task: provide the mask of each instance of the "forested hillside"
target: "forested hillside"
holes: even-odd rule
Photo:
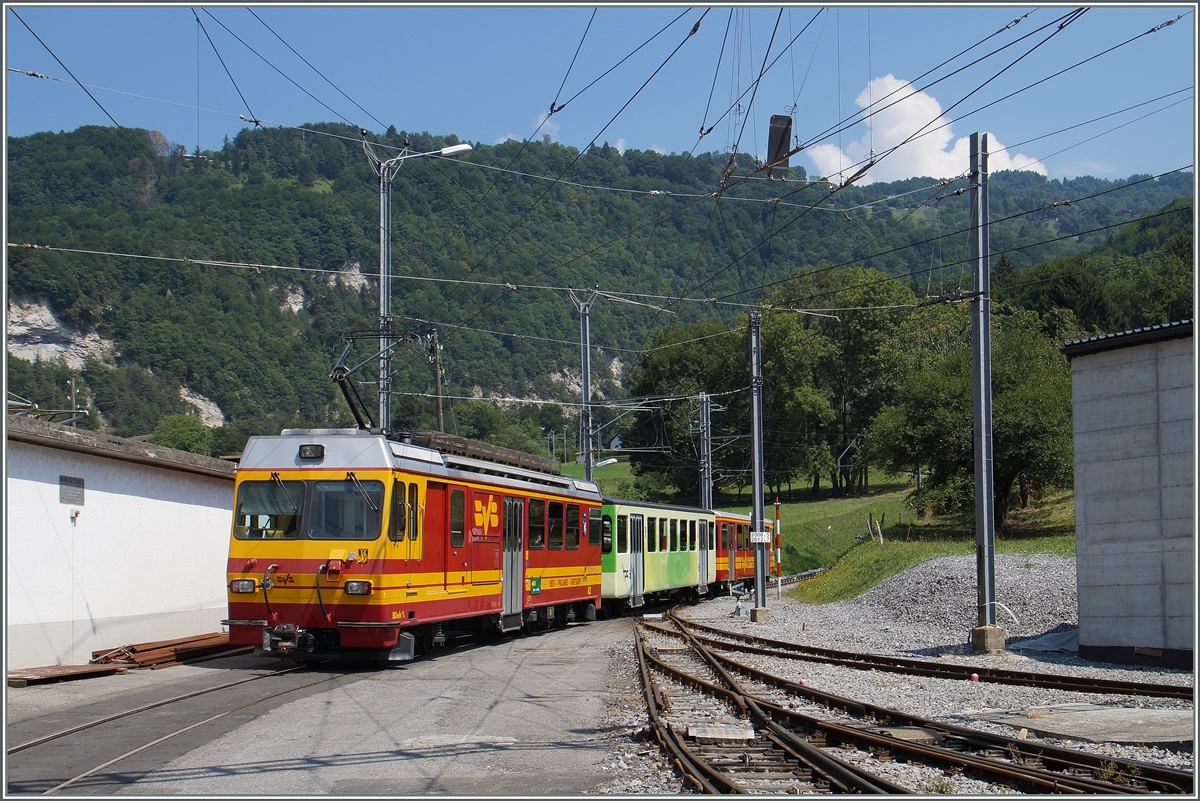
[[[789,182],[760,180],[751,157],[709,153],[692,156],[597,147],[584,154],[553,142],[476,146],[459,159],[419,158],[407,161],[393,185],[393,327],[424,334],[437,327],[444,348],[445,394],[579,400],[579,318],[565,289],[589,287],[641,297],[598,299],[591,316],[594,387],[607,398],[663,388],[654,370],[682,375],[698,391],[716,392],[746,363],[736,345],[711,374],[689,368],[673,349],[638,355],[645,348],[745,325],[745,308],[699,300],[787,305],[808,310],[917,303],[969,285],[967,183],[922,179],[839,188],[794,168]],[[64,327],[97,333],[116,347],[108,363],[93,359],[79,370],[9,358],[9,389],[48,408],[67,406],[66,383],[73,374],[95,425],[125,436],[151,433],[163,416],[189,412],[180,387],[216,402],[227,421],[210,444],[214,453],[236,452],[247,435],[297,425],[350,425],[349,413],[328,374],[341,351],[340,332],[378,327],[378,183],[353,128],[323,123],[297,129],[246,129],[220,151],[190,155],[153,132],[94,127],[8,139],[8,297],[45,301]],[[997,302],[1033,313],[1047,338],[1088,330],[1103,331],[1191,316],[1192,173],[1054,182],[1032,173],[997,173],[990,177],[991,235]],[[867,427],[889,397],[873,389],[888,382],[875,359],[902,320],[880,314],[852,316],[839,319],[794,316],[777,368],[815,376],[802,391],[774,401],[773,411],[806,442],[786,476],[829,472],[831,443],[813,435],[836,424],[838,443]],[[446,428],[522,447],[545,449],[545,435],[569,426],[561,409],[528,407],[511,413],[453,400]],[[432,393],[433,376],[424,350],[403,345],[394,359],[396,393]],[[432,400],[396,394],[394,426],[432,426]],[[391,130],[373,142],[424,154],[459,140]],[[370,364],[355,374],[370,405],[375,374]],[[862,336],[864,348],[846,351],[840,341]],[[364,343],[353,364],[372,355]]]

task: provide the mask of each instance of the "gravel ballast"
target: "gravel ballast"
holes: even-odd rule
[[[1050,632],[1077,628],[1075,559],[1055,556],[1003,554],[995,557],[995,597],[999,604],[996,623],[1006,630],[1006,651],[989,655],[971,651],[970,630],[977,624],[975,556],[957,556],[934,559],[888,579],[855,600],[819,605],[777,599],[773,588],[768,594],[769,622],[752,624],[747,616],[734,616],[736,600],[726,595],[683,609],[681,617],[738,632],[819,647],[1033,672],[1058,673],[1106,679],[1193,686],[1192,672],[1086,661],[1074,653],[1023,650],[1020,643]],[[813,688],[945,722],[1015,737],[1015,728],[977,719],[973,713],[983,710],[1021,710],[1059,704],[1084,704],[1141,709],[1194,710],[1190,700],[1080,693],[1009,685],[947,680],[760,656],[754,664],[773,672],[806,680]],[[627,732],[612,745],[612,779],[596,791],[621,794],[688,792],[646,736],[646,710],[641,695],[632,641],[613,648],[613,676],[628,677],[610,689],[610,732]],[[1193,751],[1048,738],[1041,741],[1048,744],[1193,771]],[[981,788],[977,782],[970,787],[918,788],[926,792],[989,793],[1013,791],[1000,787]]]

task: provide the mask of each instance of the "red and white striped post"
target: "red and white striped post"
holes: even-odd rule
[[[777,601],[781,599],[781,588],[782,584],[781,579],[782,562],[781,557],[781,534],[780,511],[780,501],[778,496],[776,496],[775,503],[775,511],[776,515],[775,524],[775,536],[777,571]]]

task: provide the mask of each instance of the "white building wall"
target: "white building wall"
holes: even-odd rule
[[[9,440],[7,444],[6,493],[6,668],[87,663],[93,650],[218,631],[226,613],[225,570],[234,482],[229,480]],[[85,481],[84,504],[60,503],[59,476],[79,477]],[[70,509],[80,509],[79,517],[72,523]]]
[[[1081,646],[1193,650],[1194,572],[1194,419],[1193,338],[1185,337],[1076,356],[1072,361],[1074,404],[1075,468],[1079,641]]]

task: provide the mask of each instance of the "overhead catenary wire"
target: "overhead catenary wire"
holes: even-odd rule
[[[208,9],[203,9],[207,15],[211,18],[226,31],[261,60],[294,86],[306,95],[331,113],[338,117],[347,124],[355,127],[359,127],[343,115],[332,108],[323,101],[318,98],[302,86],[276,66],[270,61],[234,32],[219,19],[212,14]],[[252,10],[248,9],[253,14]],[[198,16],[197,21],[199,22]]]
[[[285,40],[256,13],[253,8],[247,7],[248,11],[270,32],[292,52],[340,94],[353,104],[357,108],[378,124],[382,129],[386,130],[387,126],[343,91]]]
[[[563,185],[590,190],[632,195],[664,196],[686,198],[700,198],[713,196],[711,192],[702,194],[672,191],[668,189],[640,189],[571,181],[474,161],[469,161],[434,155],[429,158],[453,162],[462,167],[497,172],[542,181],[557,181]],[[79,85],[86,88],[228,117],[245,119],[245,115],[188,104],[91,84],[81,83],[14,67],[7,67],[8,71],[36,78]],[[996,149],[992,154],[1006,151],[1087,125],[1184,92],[1190,92],[1191,88],[1184,88],[1063,128]],[[262,126],[272,126],[360,144],[361,137],[345,135],[306,126],[289,125],[269,119],[259,119]],[[835,213],[870,207],[901,197],[923,191],[923,187],[877,200],[846,207],[832,206],[819,206],[812,210]],[[806,204],[790,203],[780,196],[759,198],[743,197],[727,192],[723,196],[726,200],[757,203],[772,203],[786,207],[806,208]],[[801,180],[785,179],[770,179],[755,175],[741,176],[745,182],[768,181],[773,184],[799,183],[806,186],[829,183],[822,179]],[[1191,98],[1185,98],[1097,135],[1103,135],[1179,105]],[[378,142],[374,146],[387,150],[400,151],[400,147]],[[1068,147],[1048,155],[1033,157],[1039,162],[1064,152]],[[1097,137],[1090,137],[1071,146],[1078,146]],[[957,117],[950,124],[960,121],[965,117]]]
[[[1191,168],[1192,164],[1154,176],[1150,176],[1077,198],[1043,205],[1015,213],[1006,217],[988,221],[992,225],[1043,211],[1056,205],[1066,205],[1075,204],[1150,181]],[[819,268],[801,276],[795,276],[770,283],[771,287],[787,283],[800,278],[805,278],[835,269],[933,242],[960,235],[967,231],[959,230],[888,250]],[[1004,252],[1016,252],[1069,237],[1058,237],[1053,239],[1012,248]],[[1088,233],[1128,224],[1131,221],[1125,221],[1090,231],[1080,232],[1069,236],[1082,236]],[[732,293],[719,298],[723,300],[734,297],[741,293]],[[955,262],[945,266],[955,266],[961,262]],[[992,251],[991,255],[999,255],[1000,252]]]
[[[8,242],[6,247],[33,250],[40,250],[122,258],[129,258],[254,270],[267,269],[343,276],[343,271],[293,266],[105,251],[27,243]],[[1075,205],[1105,195],[1123,190],[1189,169],[1191,164],[1158,175],[1150,176],[1075,198],[1046,204],[991,221],[993,225],[1044,211],[1054,207]],[[628,298],[638,298],[650,301],[677,301],[750,308],[773,309],[771,305],[739,303],[727,300],[742,293],[735,293],[718,298],[681,298],[671,295],[606,290],[605,294]],[[439,283],[457,283],[504,289],[511,291],[519,289],[541,290],[561,293],[570,291],[572,287],[528,284],[514,284],[492,281],[474,281],[423,276],[393,276],[399,280]],[[772,282],[772,286],[784,284],[824,272],[962,234],[961,229],[917,242],[824,267],[807,273]],[[994,251],[992,256],[1029,249],[1053,242],[1130,224],[1137,220],[1126,220],[1098,228],[1019,246],[1003,251]],[[1176,212],[1168,211],[1138,217],[1138,221]],[[813,313],[839,310],[829,309],[795,310]],[[918,272],[889,277],[889,280],[900,280]],[[366,276],[377,275],[372,273],[359,273]]]
[[[940,114],[939,117],[963,102],[971,96],[1019,62],[1025,58],[1035,50],[1043,45],[1060,32],[1068,25],[1080,16],[1084,12],[1081,10],[1077,10],[1063,19],[1055,30],[1051,32],[1048,36],[1032,48],[1021,55],[1007,65],[982,84],[957,101]],[[935,119],[918,130],[899,144],[890,148],[882,154],[875,158],[855,175],[855,178],[863,174],[869,166],[896,152],[900,148],[920,135],[923,130],[937,120]],[[1126,45],[1160,29],[1164,26],[1160,26],[1147,32],[1131,38],[1120,44],[1109,48],[1101,53],[1077,63],[1056,73],[1055,76],[1059,75],[1099,56]],[[806,210],[794,218],[783,226],[784,229],[793,224],[809,212]],[[745,258],[748,255],[764,244],[764,242],[760,242],[746,251],[739,259]],[[723,270],[719,271],[710,277],[709,281],[714,279],[734,265],[731,264],[726,266]],[[839,190],[835,190],[817,203],[822,203],[826,199]],[[1005,97],[1007,98],[1019,93],[1025,89],[1021,89]],[[1036,85],[1045,81],[1047,79],[1043,79],[1026,87]],[[771,236],[775,236],[779,232],[774,232]]]
[[[1027,245],[990,252],[989,256],[998,256],[1073,238],[1081,236],[1128,225],[1132,222],[1128,220],[1056,237]],[[855,289],[867,287],[911,277],[926,272],[924,270],[896,276],[889,276],[879,279],[836,289],[800,298],[799,301],[807,301],[838,294]],[[1142,221],[1193,210],[1191,206],[1178,209],[1172,209],[1145,215],[1137,220]],[[969,259],[953,262],[940,266],[957,266],[970,260]]]

